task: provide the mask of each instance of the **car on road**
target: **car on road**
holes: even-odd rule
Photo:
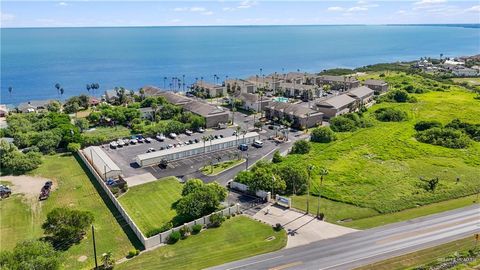
[[[253,144],[252,145],[257,148],[259,148],[263,147],[263,142],[259,140],[254,140]]]
[[[156,135],[156,139],[160,141],[163,141],[167,138],[164,136],[165,135],[161,133]]]
[[[190,136],[194,133],[190,130],[187,130],[186,129],[185,134]]]
[[[248,145],[246,144],[240,144],[238,147],[239,150],[243,151],[247,151],[248,149]]]
[[[170,133],[169,136],[171,139],[176,139],[177,138],[177,134],[173,133]]]
[[[167,149],[163,146],[161,146],[160,145],[159,150],[162,150]]]
[[[221,134],[217,136],[219,136],[219,138],[223,138],[225,137]]]
[[[148,149],[146,152],[148,153],[157,151],[153,148],[148,148]]]
[[[199,133],[203,133],[206,131],[202,128],[198,128],[197,132],[198,131]]]
[[[146,143],[151,143],[152,142],[152,138],[148,137],[146,137],[145,140]]]
[[[191,139],[187,142],[190,144],[194,144],[195,143],[193,139],[192,141]]]
[[[118,147],[118,146],[117,142],[113,141],[111,142],[110,143],[110,147],[114,149]]]
[[[125,145],[128,145],[130,141],[128,138],[124,138],[123,141]]]

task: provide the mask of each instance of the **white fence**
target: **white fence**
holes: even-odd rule
[[[166,243],[170,234],[174,231],[179,231],[183,226],[187,226],[191,228],[196,224],[207,225],[211,224],[210,217],[213,213],[193,221],[189,222],[165,232],[156,235],[148,238],[146,238],[137,226],[133,220],[123,208],[114,195],[110,190],[96,170],[93,167],[84,155],[81,150],[77,152],[80,157],[102,188],[106,193],[112,202],[138,238],[147,250],[158,245]],[[235,205],[216,212],[214,213],[220,213],[224,216],[231,216],[232,214],[236,214],[240,212],[240,208],[238,204]]]
[[[230,183],[229,181],[230,188],[244,192],[245,192],[249,191],[249,187],[247,185],[233,181],[231,181]],[[263,191],[264,190],[259,190],[255,192],[255,194],[256,196],[261,198],[267,201],[270,201],[271,197],[271,192]]]

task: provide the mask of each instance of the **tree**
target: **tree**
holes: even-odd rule
[[[0,166],[3,172],[8,173],[21,174],[26,172],[37,168],[41,163],[41,155],[37,152],[31,151],[25,154],[19,151],[17,147],[11,143],[4,140],[0,140]]]
[[[102,254],[102,259],[101,257],[102,264],[102,268],[105,269],[113,269],[114,267],[115,262],[113,258],[113,254],[110,250],[109,252]]]
[[[357,128],[355,121],[351,119],[344,116],[339,116],[332,118],[330,121],[330,127],[333,131],[338,132],[346,132],[355,131]]]
[[[189,179],[184,185],[182,191],[182,196],[187,196],[187,195],[195,192],[201,188],[204,184],[202,180],[194,178],[195,179]]]
[[[377,109],[374,113],[377,120],[384,122],[399,122],[403,121],[407,119],[407,113],[401,110],[393,108],[379,108],[381,109]]]
[[[4,251],[0,253],[0,269],[19,270],[36,269],[51,270],[60,269],[61,263],[61,254],[54,250],[50,243],[37,240],[29,240],[18,243],[12,251]]]
[[[434,120],[432,121],[420,121],[415,124],[414,129],[417,131],[423,131],[432,128],[436,127],[441,129],[442,125],[440,122]]]
[[[49,102],[47,106],[47,110],[51,112],[60,112],[61,106],[60,102],[56,101],[52,101],[50,102]]]
[[[303,194],[307,191],[308,175],[306,170],[300,166],[292,165],[288,166],[284,166],[280,167],[277,171],[278,176],[285,181],[286,187],[286,192],[290,194]]]
[[[93,214],[87,211],[73,210],[66,208],[55,208],[47,214],[47,219],[42,225],[45,234],[50,236],[53,244],[56,249],[67,250],[72,244],[80,242],[80,241],[88,228],[94,220]]]
[[[423,183],[423,187],[425,190],[434,193],[439,183],[439,178],[437,177],[429,179],[420,178],[420,179]]]
[[[197,218],[203,216],[212,212],[216,210],[222,201],[226,198],[227,194],[226,189],[215,182],[208,184],[204,184],[200,180],[190,184],[189,192],[179,200],[176,206],[176,210],[178,214],[191,218]],[[202,183],[200,186],[200,181]]]
[[[293,154],[306,154],[310,152],[311,146],[309,142],[305,140],[297,140],[293,145],[290,153]]]
[[[70,152],[74,153],[78,152],[81,148],[81,145],[78,143],[69,143],[67,146],[67,150]]]
[[[313,130],[311,134],[311,142],[327,143],[331,142],[337,139],[335,134],[330,127],[318,127]]]
[[[276,150],[273,155],[272,160],[273,163],[279,163],[283,161],[283,157],[281,156],[279,151],[277,150]]]
[[[87,129],[89,128],[89,123],[86,119],[82,118],[80,118],[75,120],[75,126],[79,128],[81,132],[82,132]]]

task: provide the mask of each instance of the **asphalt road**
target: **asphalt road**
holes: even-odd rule
[[[216,270],[251,269],[336,269],[351,269],[374,262],[401,255],[422,249],[470,236],[480,231],[480,205],[476,204],[468,207],[402,222],[353,233],[336,238],[318,241],[307,245],[257,256],[211,268]]]

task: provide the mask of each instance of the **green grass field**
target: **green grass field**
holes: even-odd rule
[[[406,111],[410,117],[408,121],[398,123],[373,121],[373,127],[360,129],[354,132],[338,133],[339,140],[328,144],[313,143],[311,152],[306,155],[289,155],[284,162],[291,164],[314,164],[317,168],[324,167],[329,170],[329,174],[325,179],[322,191],[322,196],[341,203],[328,203],[337,208],[331,210],[334,219],[360,219],[376,213],[389,213],[474,194],[480,185],[480,143],[474,141],[468,149],[451,149],[418,142],[414,139],[413,125],[419,120],[437,120],[445,124],[456,118],[473,123],[480,123],[480,101],[474,99],[474,94],[453,85],[448,92],[433,91],[415,95],[418,99],[418,103],[399,104],[395,103],[382,103],[370,108],[366,117],[372,118],[372,112],[381,107],[395,107]],[[435,193],[425,191],[419,187],[420,177],[440,177],[440,183]],[[312,192],[318,193],[319,176],[315,175],[312,181]],[[304,195],[294,199],[294,205],[301,206]],[[460,182],[456,183],[456,177],[460,177]],[[352,206],[361,207],[355,210]]]
[[[182,185],[176,177],[168,177],[156,181],[132,187],[130,187],[127,193],[119,197],[119,201],[143,233],[146,234],[153,229],[160,228],[166,223],[170,221],[176,217],[176,212],[172,206],[181,197]],[[184,224],[179,220],[174,220],[174,226]]]
[[[236,160],[231,160],[213,164],[213,172],[212,170],[212,166],[208,165],[200,169],[203,174],[213,176],[218,174],[223,171],[231,168],[245,161],[245,159],[234,159]]]
[[[94,223],[96,231],[97,255],[108,251],[112,251],[116,260],[126,256],[127,252],[134,247],[128,237],[134,237],[126,223],[119,224],[116,218],[121,216],[110,203],[106,203],[99,194],[88,174],[71,154],[62,155],[44,156],[42,165],[37,169],[31,172],[31,175],[36,175],[54,180],[58,184],[58,188],[51,195],[48,199],[32,209],[31,205],[26,203],[21,195],[15,195],[8,199],[1,201],[0,208],[1,223],[0,228],[1,251],[13,248],[18,241],[42,237],[43,233],[41,225],[45,219],[47,213],[56,207],[66,207],[93,212],[95,219]],[[78,245],[74,245],[64,253],[65,261],[63,268],[68,269],[91,269],[93,266],[92,241],[90,229],[85,238]],[[88,256],[85,262],[78,261],[80,256]],[[130,238],[136,243],[134,238]]]
[[[434,262],[438,260],[449,256],[457,252],[464,252],[475,247],[475,241],[473,236],[466,238],[441,245],[400,256],[357,268],[355,270],[389,270],[412,269],[419,266]],[[475,269],[473,268],[459,266],[459,268],[453,268],[456,269]],[[469,265],[476,265],[480,264],[480,260],[478,260]]]
[[[95,127],[95,130],[83,132],[82,135],[84,137],[100,136],[104,137],[108,140],[115,140],[119,138],[129,137],[131,136],[131,132],[128,128],[121,126],[117,126],[113,127]]]
[[[277,250],[285,246],[287,239],[285,231],[276,232],[269,226],[242,216],[238,216],[227,220],[218,228],[214,228],[203,231],[200,234],[191,236],[184,240],[180,240],[178,243],[159,248],[145,253],[124,263],[116,265],[115,269],[140,269],[144,270],[153,269],[201,269],[260,254]],[[272,236],[276,238],[268,242],[266,239]]]

